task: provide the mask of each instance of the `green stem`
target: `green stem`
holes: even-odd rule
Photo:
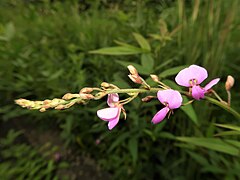
[[[233,115],[238,119],[240,120],[240,114],[232,108],[227,105],[224,104],[218,101],[217,100],[206,96],[205,99],[211,103],[216,105],[224,109]]]
[[[164,90],[161,88],[151,88],[149,89],[120,89],[106,90],[106,94],[119,93],[139,93],[152,92],[156,92],[160,90]]]

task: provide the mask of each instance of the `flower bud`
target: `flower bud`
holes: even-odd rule
[[[225,89],[228,91],[230,91],[230,90],[233,86],[235,81],[233,77],[230,75],[228,75],[227,78],[225,85]]]
[[[138,75],[128,75],[128,76],[133,82],[138,84],[142,84],[143,82],[140,76]]]
[[[86,94],[91,93],[93,90],[93,88],[85,87],[84,89],[83,87],[80,91],[80,95],[81,93]]]
[[[156,97],[153,96],[147,96],[141,99],[143,100],[141,101],[145,102],[149,102],[154,98]]]
[[[110,86],[110,84],[106,82],[102,82],[101,85],[101,87],[105,88],[109,88]]]
[[[56,110],[61,110],[65,109],[65,106],[61,104],[55,107]]]
[[[160,81],[157,75],[155,75],[151,74],[150,77],[151,77],[153,81],[158,82]]]
[[[46,110],[45,108],[42,108],[38,111],[43,112],[47,111]]]
[[[85,99],[93,99],[95,97],[91,94],[86,94],[82,93],[81,95],[80,93],[80,98]]]
[[[128,65],[127,67],[131,74],[134,75],[138,75],[138,71],[136,69],[133,65]]]
[[[80,97],[80,95],[79,94],[75,94],[67,93],[61,98],[65,100],[71,100],[69,99]]]

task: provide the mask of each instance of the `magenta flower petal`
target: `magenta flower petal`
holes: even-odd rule
[[[112,93],[114,94],[108,94],[107,104],[111,107],[114,107],[114,104],[118,102],[119,101],[119,97],[117,93]]]
[[[110,121],[117,117],[120,113],[119,114],[120,109],[118,107],[114,108],[110,108],[112,107],[108,108],[105,108],[97,111],[97,116],[101,119],[105,121]]]
[[[180,107],[182,103],[182,97],[180,93],[178,91],[170,89],[168,89],[166,90],[158,91],[157,96],[159,100],[162,104],[167,105],[164,103],[167,103],[169,108],[171,109],[175,109]]]
[[[204,89],[197,85],[198,86],[193,86],[192,89],[192,97],[197,100],[199,100],[204,97],[205,90]]]
[[[113,119],[110,121],[109,120],[108,126],[109,130],[111,130],[118,124],[120,116],[120,113],[118,113],[117,117]]]
[[[155,124],[160,123],[166,116],[170,109],[168,107],[164,107],[164,108],[157,112],[154,117],[153,116],[152,123]]]
[[[220,80],[220,78],[215,78],[217,79],[214,79],[207,84],[204,88],[205,91],[209,91],[207,90],[211,89],[211,87],[217,84]]]
[[[197,80],[197,84],[199,84],[203,82],[208,76],[207,70],[204,68],[196,65],[192,65],[180,71],[175,78],[176,83],[182,86],[189,87],[191,86],[190,81],[194,79]]]

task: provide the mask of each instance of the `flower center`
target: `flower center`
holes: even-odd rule
[[[191,86],[198,85],[197,80],[198,79],[193,79],[189,80],[190,87]]]
[[[168,102],[164,102],[163,105],[167,107],[169,106]]]

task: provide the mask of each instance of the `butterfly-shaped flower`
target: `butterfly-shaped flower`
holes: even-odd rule
[[[213,80],[209,82],[206,86],[202,88],[200,85],[208,76],[207,70],[204,68],[196,65],[192,65],[180,71],[175,78],[175,80],[177,84],[185,87],[189,87],[189,91],[193,98],[197,100],[199,100],[202,98],[204,98],[204,94],[208,92],[211,88],[219,82],[220,78],[213,79]]]
[[[105,108],[97,111],[97,116],[101,119],[105,121],[108,121],[108,127],[110,131],[112,129],[118,124],[120,116],[122,110],[124,111],[123,107],[119,102],[119,98],[118,94],[114,93],[115,94],[109,94],[108,96],[107,103],[109,107],[110,108]]]
[[[178,91],[170,89],[166,89],[168,90],[162,90],[158,91],[157,95],[158,99],[165,107],[156,113],[152,120],[152,123],[156,124],[160,122],[165,118],[169,111],[171,113],[173,109],[176,109],[180,107],[182,103],[182,97],[180,93]]]

